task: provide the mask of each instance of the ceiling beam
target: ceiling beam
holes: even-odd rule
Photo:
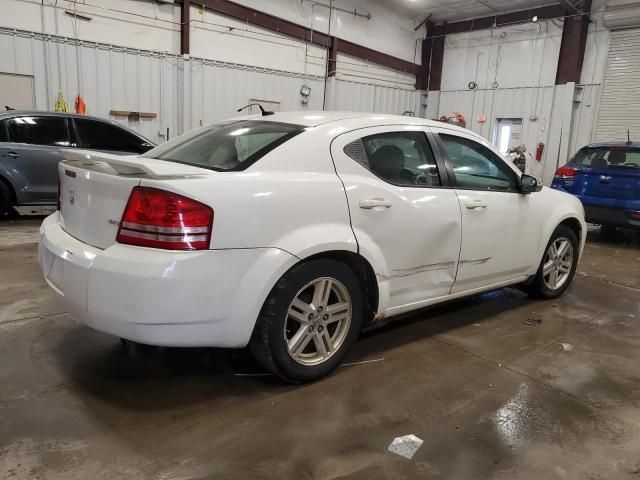
[[[328,35],[284,19],[226,0],[190,0],[191,4],[201,6],[221,15],[229,17],[263,28],[326,48],[331,50],[332,44],[332,37]],[[339,52],[393,69],[414,74],[417,70],[418,65],[400,58],[357,44],[340,39],[336,42],[337,48],[333,52]],[[329,71],[335,71],[335,65],[329,65]]]
[[[531,21],[533,17],[537,17],[538,21],[565,16],[565,10],[563,6],[559,5],[552,5],[490,16],[469,20],[449,23],[440,25],[446,25],[445,34],[453,34],[488,29],[502,26]]]

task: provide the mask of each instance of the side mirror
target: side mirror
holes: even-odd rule
[[[543,185],[541,180],[531,175],[522,174],[519,181],[520,185],[520,189],[521,193],[526,194],[541,191]]]

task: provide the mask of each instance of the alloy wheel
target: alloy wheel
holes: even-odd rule
[[[298,363],[306,366],[321,364],[338,351],[348,334],[352,316],[352,302],[347,289],[338,279],[323,277],[311,281],[300,290],[294,298],[289,307],[284,325],[284,338],[287,350],[291,358]]]
[[[565,237],[560,237],[553,240],[546,253],[543,268],[543,277],[546,287],[552,290],[556,290],[562,287],[570,277],[571,271],[573,264],[573,246],[569,239]]]

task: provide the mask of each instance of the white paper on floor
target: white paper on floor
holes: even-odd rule
[[[411,459],[423,443],[423,440],[411,434],[400,437],[396,437],[388,447],[388,451],[395,453],[407,459]]]
[[[561,343],[562,346],[564,351],[571,351],[573,350],[573,346],[571,344],[567,343]]]

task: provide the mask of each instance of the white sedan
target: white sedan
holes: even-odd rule
[[[237,348],[249,346],[263,366],[290,382],[305,382],[324,376],[340,364],[363,327],[412,310],[506,286],[519,285],[535,297],[552,298],[564,293],[572,280],[587,233],[582,206],[576,198],[544,187],[533,177],[521,174],[479,135],[451,125],[409,117],[335,112],[285,113],[229,120],[192,131],[137,157],[119,157],[91,152],[68,151],[60,167],[59,210],[41,225],[39,259],[44,276],[72,316],[91,327],[131,341],[164,346],[211,346]]]

